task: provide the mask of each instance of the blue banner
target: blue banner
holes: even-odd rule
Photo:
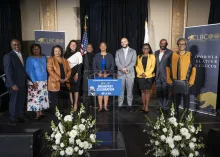
[[[218,80],[219,66],[220,44],[220,24],[213,24],[215,25],[210,25],[194,27],[189,27],[185,28],[185,37],[188,41],[187,44],[187,48],[192,54],[194,58],[197,71],[196,76],[195,85],[191,88],[190,103],[190,108],[199,112],[208,114],[212,115],[216,115],[217,94],[218,88]]]
[[[122,80],[120,79],[88,79],[88,95],[91,96],[97,96],[95,95],[102,96],[121,96],[122,94]]]
[[[34,31],[35,37],[35,42],[36,44],[40,44],[41,46],[42,55],[43,54],[47,56],[51,56],[52,48],[52,47],[56,45],[60,45],[63,49],[65,52],[65,32],[46,31]]]

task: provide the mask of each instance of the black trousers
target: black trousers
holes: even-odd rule
[[[166,83],[166,79],[165,81],[160,79],[157,79],[156,82],[156,92],[158,104],[161,106],[159,107],[165,111],[168,111],[170,108],[170,86]]]
[[[52,92],[54,91],[49,91],[49,96],[50,106],[50,110],[53,114],[54,113],[56,112],[56,108],[57,106],[60,112],[64,112],[64,109],[67,109],[71,107],[71,105],[67,105],[70,103],[68,103],[69,97],[69,93],[66,91],[60,91]]]
[[[24,107],[26,100],[27,96],[26,92],[27,94],[27,88],[25,87],[19,87],[19,90],[17,91],[13,91],[10,87],[9,92],[10,95],[9,106],[10,120],[13,121],[16,119],[14,118],[23,118],[24,116]]]
[[[174,94],[174,100],[176,115],[177,119],[179,119],[179,106],[181,103],[182,98],[183,100],[183,105],[185,111],[186,109],[185,119],[187,115],[188,117],[189,111],[189,107],[190,101],[189,94]]]

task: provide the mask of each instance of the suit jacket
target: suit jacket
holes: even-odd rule
[[[88,53],[83,56],[83,68],[84,72],[86,70],[92,70],[93,68],[91,65],[93,65],[93,60],[95,56],[95,54],[93,51],[91,55],[92,59],[92,62],[90,66],[88,56]]]
[[[92,61],[92,63],[89,64],[89,62],[88,53],[83,56],[83,62],[84,60],[83,67],[84,70],[83,75],[83,91],[88,91],[88,79],[92,79],[94,75],[93,74],[93,70],[92,72],[93,66],[92,68],[93,63],[93,60],[95,56],[95,54],[93,51],[91,55]]]
[[[18,56],[15,51],[11,51],[5,55],[3,59],[4,70],[6,77],[6,86],[10,88],[14,85],[17,85],[19,87],[25,87],[27,84],[27,75],[25,69],[25,60],[26,60],[23,54],[22,55],[24,63],[24,66]]]
[[[60,67],[58,62],[54,57],[50,57],[48,60],[47,65],[47,69],[49,74],[48,81],[48,91],[59,91],[60,89]],[[71,70],[69,66],[68,61],[66,59],[62,58],[62,63],[64,67],[65,74],[65,78],[69,79],[71,75]],[[67,83],[67,87],[69,87],[69,83]]]
[[[123,48],[120,49],[116,51],[115,62],[118,69],[118,76],[120,77],[124,76],[128,78],[135,78],[134,66],[135,66],[137,55],[135,50],[129,47],[126,59],[126,61],[124,55]],[[126,68],[128,70],[128,74],[125,73],[121,71],[122,68]]]
[[[172,51],[168,49],[167,48],[164,52],[164,56],[163,54],[162,58],[160,62],[159,59],[160,50],[155,51],[156,63],[156,80],[160,79],[164,81],[166,81],[167,76],[166,73],[166,69],[169,59],[169,58],[172,53]]]
[[[94,72],[100,72],[102,69],[102,61],[103,55],[102,57],[101,53],[97,53],[94,58],[93,61],[93,68]],[[106,70],[110,71],[108,72],[112,74],[114,71],[114,59],[112,54],[111,53],[107,53],[106,57],[105,55],[106,65]]]
[[[148,54],[147,63],[146,69],[143,68],[142,60],[142,56],[139,55],[137,58],[136,68],[137,76],[138,78],[142,78],[141,74],[142,75],[144,72],[146,76],[146,78],[151,78],[155,77],[155,72],[154,72],[155,70],[156,60],[154,55],[152,54]]]

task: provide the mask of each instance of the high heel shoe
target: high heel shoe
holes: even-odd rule
[[[40,117],[43,118],[45,117],[45,114],[41,114]]]
[[[147,111],[143,110],[143,113],[148,114],[149,111]]]
[[[99,107],[98,112],[102,112],[102,108],[100,108]]]
[[[35,120],[40,120],[40,115],[39,117],[35,117]]]
[[[145,110],[141,108],[139,110],[140,112],[144,112]]]

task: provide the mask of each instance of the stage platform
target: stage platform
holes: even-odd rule
[[[97,155],[97,152],[91,152],[91,157],[96,157],[103,156],[107,157],[112,156],[117,157],[121,157],[125,156],[130,157],[146,157],[145,152],[146,151],[145,144],[148,139],[146,134],[143,133],[143,130],[146,124],[145,114],[139,112],[139,104],[136,100],[135,111],[133,112],[128,112],[126,109],[119,112],[119,117],[115,120],[118,121],[118,125],[120,132],[120,138],[122,138],[122,144],[118,152],[109,152],[102,149],[102,153]],[[11,130],[17,128],[29,129],[34,128],[41,128],[42,132],[46,132],[50,131],[50,121],[56,119],[56,117],[46,112],[47,116],[39,121],[34,121],[34,114],[27,113],[27,117],[30,119],[26,123],[20,124],[15,125],[17,126],[10,126],[8,119],[8,113],[0,114],[0,131],[7,128]],[[201,123],[203,127],[202,135],[207,141],[208,131],[212,128],[220,128],[220,116],[210,116],[197,113],[194,113],[195,119],[195,123]],[[105,112],[97,113],[97,128],[100,128],[101,131],[108,131],[112,126],[112,111],[110,110],[109,112]],[[153,119],[157,119],[156,118],[158,114],[156,102],[153,98],[150,103],[150,111],[147,115]],[[45,147],[43,147],[39,156],[40,157],[49,157],[51,152]],[[205,157],[212,157],[208,155],[208,154],[206,149],[203,150]],[[109,134],[109,132],[101,132],[104,134]],[[43,146],[45,141],[42,141]],[[149,157],[152,155],[148,155]]]

